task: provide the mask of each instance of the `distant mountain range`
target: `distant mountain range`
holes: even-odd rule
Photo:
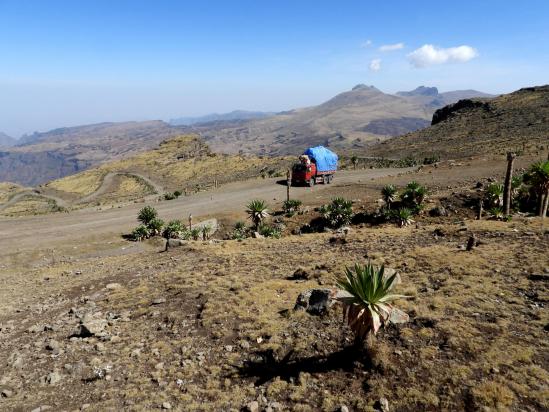
[[[17,140],[11,137],[4,133],[0,132],[0,147],[9,147],[15,145],[17,142]]]
[[[414,90],[393,95],[384,93],[375,87],[361,84],[317,106],[287,111],[269,117],[231,124],[225,124],[195,128],[214,150],[228,153],[245,152],[266,155],[276,155],[297,153],[311,145],[322,144],[343,151],[359,150],[390,137],[427,127],[435,110],[462,98],[481,97],[492,97],[488,94],[472,90],[439,93],[437,88],[421,86]]]
[[[172,119],[168,122],[172,125],[179,126],[184,125],[184,126],[209,123],[214,122],[220,122],[240,120],[260,119],[274,115],[276,113],[252,111],[236,110],[228,113],[220,114],[215,113],[197,117],[183,117]]]
[[[167,139],[184,133],[184,128],[172,126],[162,121],[106,123],[56,129],[45,133],[37,133],[21,138],[17,145],[0,151],[0,181],[9,181],[29,185],[36,185],[42,183],[81,171],[104,162],[129,156],[155,147],[161,142]]]
[[[419,159],[434,155],[444,159],[453,159],[479,155],[488,155],[503,154],[511,150],[519,152],[536,153],[549,147],[549,85],[526,88],[491,99],[464,99],[435,111],[430,127],[387,140],[368,149],[369,154],[374,156],[395,157],[413,156]]]
[[[72,174],[109,161],[120,159],[157,147],[160,142],[176,136],[193,132],[202,136],[214,151],[232,153],[245,152],[263,155],[297,154],[310,145],[324,144],[340,151],[365,152],[368,146],[391,137],[427,127],[435,110],[464,97],[490,96],[473,90],[439,93],[436,88],[423,86],[408,92],[400,92],[394,95],[384,93],[373,86],[357,85],[352,90],[344,92],[317,106],[287,111],[275,114],[271,113],[238,111],[195,118],[174,119],[172,123],[188,123],[188,126],[177,126],[161,121],[106,123],[56,129],[51,131],[24,136],[11,147],[4,146],[0,151],[0,181],[10,181],[26,185],[35,185]],[[13,139],[4,139],[9,145],[13,145]]]

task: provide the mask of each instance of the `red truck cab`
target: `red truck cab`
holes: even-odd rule
[[[301,162],[293,165],[292,172],[292,185],[296,186],[301,184],[305,184],[311,187],[315,185],[318,181],[318,178],[321,178],[321,182],[327,184],[331,183],[333,177],[333,173],[318,173],[315,163],[313,162],[307,163]]]

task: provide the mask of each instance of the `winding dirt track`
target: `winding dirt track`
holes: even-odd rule
[[[163,194],[164,190],[162,187],[145,176],[136,173],[130,172],[110,172],[105,175],[99,188],[92,193],[74,202],[76,204],[80,204],[89,202],[100,196],[106,192],[112,186],[114,177],[119,176],[133,176],[143,180],[152,188],[155,193],[153,194]]]
[[[0,257],[9,253],[40,247],[48,247],[96,236],[117,236],[130,230],[136,225],[136,214],[145,204],[141,203],[99,211],[93,208],[88,208],[68,213],[59,213],[43,216],[12,218],[0,218]],[[277,179],[259,179],[227,184],[214,191],[200,193],[196,195],[154,204],[163,219],[184,218],[190,214],[196,217],[237,210],[243,210],[247,202],[254,198],[262,198],[271,203],[285,200],[286,187],[276,183]],[[292,189],[292,198],[303,199],[312,198],[314,194],[324,190],[328,187],[368,181],[372,178],[378,178],[406,172],[414,169],[368,169],[370,170],[346,171],[339,172],[332,185],[318,185],[313,188],[300,187]]]
[[[51,200],[55,201],[58,206],[67,207],[67,202],[60,198],[51,195],[47,195],[42,193],[38,193],[33,190],[26,190],[21,192],[20,192],[15,195],[7,202],[0,205],[0,211],[4,210],[10,206],[16,203],[24,197],[28,195],[32,195],[36,197],[40,197]]]

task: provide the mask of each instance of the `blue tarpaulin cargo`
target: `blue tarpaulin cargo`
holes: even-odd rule
[[[317,171],[320,172],[336,171],[338,164],[338,158],[337,154],[322,146],[315,146],[307,149],[303,154],[315,159]]]

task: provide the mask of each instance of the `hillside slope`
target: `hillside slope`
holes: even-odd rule
[[[183,128],[173,127],[161,121],[105,123],[57,129],[44,133],[37,133],[21,138],[17,146],[0,151],[0,181],[11,181],[27,185],[34,185],[76,173],[106,161],[122,158],[154,147],[167,138],[173,137],[182,133]]]
[[[139,199],[152,194],[158,195],[175,191],[192,193],[214,185],[215,180],[219,184],[267,175],[281,174],[290,163],[291,159],[277,158],[260,158],[256,156],[247,156],[220,154],[213,153],[208,146],[196,135],[184,135],[162,142],[157,148],[120,160],[106,163],[100,166],[50,182],[40,188],[43,192],[65,199],[74,205],[115,203],[123,201]]]
[[[196,129],[208,142],[214,150],[229,153],[245,152],[270,155],[293,154],[308,146],[320,144],[332,147],[340,151],[360,150],[373,142],[428,126],[432,115],[436,109],[454,101],[453,97],[457,95],[471,97],[485,94],[474,91],[464,91],[445,93],[439,93],[438,89],[422,87],[410,92],[401,92],[397,95],[386,94],[372,86],[358,85],[351,90],[344,92],[317,106],[283,112],[269,118],[238,123],[233,125],[222,125],[213,128],[205,127]]]
[[[0,147],[8,147],[12,146],[17,143],[17,140],[13,138],[2,132],[0,132]]]
[[[411,156],[422,157],[435,154],[443,158],[458,158],[481,154],[499,154],[512,150],[533,153],[549,145],[549,85],[526,88],[489,100],[485,99],[465,99],[441,109],[434,113],[431,127],[388,140],[372,147],[368,151],[372,156],[399,157]]]

